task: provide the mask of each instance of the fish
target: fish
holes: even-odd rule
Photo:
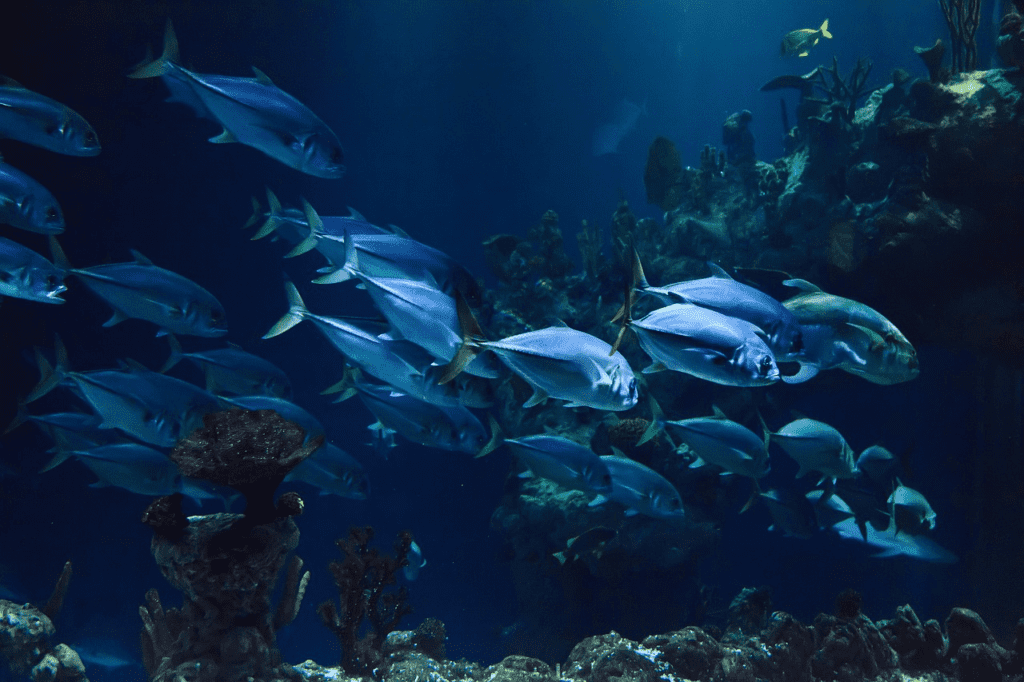
[[[402,278],[374,277],[360,272],[359,277],[377,308],[393,327],[388,336],[392,338],[404,338],[427,350],[438,362],[447,363],[452,361],[460,350],[462,340],[458,334],[459,322],[456,300],[427,282]],[[492,356],[484,355],[480,357],[471,357],[469,362],[462,368],[471,374],[485,378],[496,378],[501,373]]]
[[[699,459],[691,466],[698,467],[709,463],[727,472],[750,478],[754,482],[751,497],[741,511],[748,509],[756,500],[760,492],[756,481],[769,474],[768,436],[766,430],[761,437],[738,423],[728,419],[720,409],[714,406],[714,416],[674,421],[666,421],[665,424],[674,426],[683,441]]]
[[[286,282],[285,287],[290,309],[262,338],[267,339],[285,332],[304,320],[312,321],[325,338],[351,363],[366,373],[394,387],[399,391],[439,406],[453,407],[460,404],[479,406],[487,401],[480,394],[480,386],[470,382],[459,385],[441,385],[438,381],[441,366],[432,367],[433,355],[409,341],[382,338],[351,320],[318,315],[308,311],[294,283]],[[323,392],[328,393],[342,393],[341,401],[354,394],[354,389],[346,376]]]
[[[822,37],[829,39],[833,37],[828,28],[829,19],[826,19],[818,29],[800,29],[789,32],[782,39],[780,54],[784,56],[791,56],[806,57],[809,53],[809,49],[817,45]]]
[[[678,520],[685,518],[685,512],[678,491],[665,477],[652,469],[632,459],[619,455],[608,455],[599,457],[607,466],[612,478],[612,492],[606,496],[600,495],[590,502],[588,506],[597,506],[609,499],[625,506],[627,516],[639,514],[661,519]]]
[[[406,559],[407,563],[403,567],[403,574],[406,579],[410,581],[416,580],[421,570],[425,567],[427,563],[417,542],[413,540],[406,555]]]
[[[882,550],[871,556],[875,558],[885,558],[904,556],[928,562],[948,564],[956,563],[958,559],[956,555],[929,538],[921,535],[911,535],[897,532],[894,520],[890,520],[889,526],[881,532],[870,525],[865,528],[866,538],[862,538],[861,530],[853,518],[834,524],[833,529],[840,537],[865,543],[872,548]]]
[[[786,536],[802,539],[810,539],[818,530],[818,521],[814,506],[811,500],[805,496],[789,489],[771,489],[761,494],[760,499],[767,506],[773,522],[769,527],[768,531],[779,530]]]
[[[887,500],[887,506],[893,521],[896,535],[903,533],[911,535],[919,535],[935,529],[937,515],[924,496],[918,491],[904,485],[897,478],[897,486]]]
[[[13,139],[61,154],[74,156],[89,157],[98,155],[101,150],[99,139],[94,129],[82,116],[68,107],[48,97],[30,90],[11,78],[0,76],[0,138]]]
[[[37,348],[35,354],[40,373],[40,381],[24,400],[26,404],[41,398],[61,383],[69,383],[102,420],[101,429],[117,429],[144,443],[158,447],[173,447],[178,440],[202,424],[202,416],[223,408],[221,400],[202,389],[189,383],[136,366],[115,370],[70,371],[65,347],[58,337],[55,342],[56,365],[52,367]]]
[[[771,434],[771,438],[799,464],[799,469],[795,477],[799,478],[812,471],[822,474],[822,479],[842,479],[853,478],[857,470],[852,449],[836,429],[822,422],[806,418],[801,418],[788,423],[776,432]]]
[[[330,442],[326,443],[309,457],[305,459],[285,476],[285,481],[300,481],[319,488],[322,494],[332,494],[351,499],[364,500],[368,498],[370,493],[370,481],[361,463],[342,449]]]
[[[633,271],[634,285],[639,293],[655,296],[666,304],[687,303],[710,309],[727,316],[744,320],[752,324],[758,329],[777,360],[786,360],[798,356],[802,349],[802,329],[795,315],[778,301],[762,291],[733,279],[720,267],[713,263],[707,263],[713,274],[706,278],[681,282],[660,287],[651,286],[646,279],[638,253],[633,251]]]
[[[769,385],[779,380],[780,374],[775,358],[756,327],[747,321],[725,315],[704,307],[683,303],[677,303],[651,312],[642,319],[633,321],[627,309],[623,317],[623,328],[632,328],[645,352],[651,357],[652,363],[642,371],[646,374],[670,369],[723,385],[751,387]]]
[[[611,474],[606,463],[601,460],[591,449],[561,436],[543,435],[535,435],[521,438],[510,438],[505,441],[517,458],[525,464],[530,476],[539,476],[552,481],[563,487],[580,491],[590,494],[610,495],[612,491]]]
[[[107,264],[84,268],[73,268],[55,238],[50,237],[50,246],[55,263],[60,268],[79,277],[83,283],[113,309],[113,314],[102,326],[109,327],[128,319],[138,319],[151,322],[160,327],[157,336],[172,334],[217,337],[227,333],[226,313],[221,303],[208,291],[194,282],[174,272],[156,266],[138,251],[131,250],[133,262]]]
[[[156,497],[181,491],[181,476],[176,464],[163,453],[153,448],[136,443],[119,443],[71,453],[97,476],[99,480],[92,485],[96,487],[115,486],[137,494]]]
[[[340,235],[326,233],[322,221],[308,202],[304,202],[308,224],[313,226],[309,237],[294,248],[286,257],[296,256],[315,248],[327,259],[330,265],[319,270],[322,275],[312,281],[319,284],[330,284],[348,281],[363,274],[375,277],[406,279],[420,281],[453,297],[458,290],[472,304],[478,304],[483,299],[479,284],[469,271],[443,252],[406,236],[381,233],[356,233],[347,229]]]
[[[87,666],[96,666],[111,670],[131,666],[142,667],[142,661],[140,657],[131,655],[130,648],[120,642],[103,638],[86,637],[77,639],[70,646]]]
[[[798,279],[786,279],[783,284],[799,289],[800,293],[782,302],[794,315],[803,329],[805,341],[803,357],[797,359],[805,370],[813,375],[820,369],[840,368],[875,383],[887,385],[908,381],[917,377],[920,372],[916,349],[892,322],[870,307],[857,301],[826,293],[812,283]]]
[[[562,565],[582,558],[586,556],[592,556],[597,559],[601,558],[607,545],[617,535],[616,531],[602,526],[598,526],[587,530],[580,534],[567,540],[565,549],[551,555]]]
[[[64,283],[66,272],[39,254],[11,240],[0,237],[0,295],[51,304],[62,304],[66,302],[60,295],[68,289]]]
[[[294,207],[283,207],[276,195],[266,187],[268,207],[265,212],[257,198],[252,197],[253,214],[242,228],[245,229],[263,221],[261,226],[250,240],[257,240],[272,234],[292,244],[300,244],[309,238],[311,234],[309,218],[311,213],[315,216],[314,228],[327,235],[342,236],[347,232],[355,235],[366,234],[389,234],[406,237],[405,233],[394,225],[384,228],[370,223],[362,214],[348,206],[349,216],[319,216],[306,199],[301,200],[302,208]]]
[[[379,422],[368,425],[367,428],[371,435],[371,440],[365,443],[373,450],[375,454],[386,460],[389,458],[390,451],[398,446],[395,440],[396,431],[386,427]]]
[[[305,432],[304,445],[316,439],[325,439],[326,431],[321,422],[304,408],[280,397],[265,395],[251,395],[249,396],[239,396],[222,399],[228,404],[248,410],[273,410],[285,419],[294,423],[301,427]]]
[[[59,234],[65,231],[65,221],[61,207],[51,192],[38,182],[23,172],[4,162],[0,155],[0,223],[5,223],[20,229],[41,234]]]
[[[128,77],[138,79],[161,77],[172,94],[168,101],[182,103],[193,109],[197,116],[211,119],[223,127],[222,132],[209,140],[218,144],[237,142],[249,146],[290,167],[316,177],[335,179],[342,177],[345,171],[343,149],[335,133],[305,105],[279,88],[261,71],[253,67],[255,78],[236,77],[196,73],[179,65],[178,42],[169,20],[165,29],[163,53],[160,58],[140,64]]]
[[[592,144],[592,153],[594,157],[618,153],[619,146],[622,141],[634,128],[640,116],[646,112],[646,104],[640,106],[627,100],[623,99],[617,106],[612,116],[612,120],[597,127],[594,132]]]
[[[500,430],[491,416],[492,437],[488,440],[486,429],[476,416],[464,407],[440,407],[394,391],[388,387],[361,382],[356,386],[360,399],[381,424],[409,440],[427,447],[468,453],[480,458],[495,449],[500,442]]]
[[[862,472],[876,484],[890,487],[899,463],[895,456],[887,449],[879,445],[874,445],[863,450],[859,456],[856,463],[858,471]]]
[[[173,334],[166,335],[171,350],[169,358],[160,370],[161,374],[167,372],[183,359],[188,359],[203,370],[206,382],[205,389],[214,394],[228,393],[238,395],[270,395],[287,399],[291,397],[292,387],[288,376],[277,366],[258,356],[249,353],[236,346],[200,352],[184,353],[180,344]]]
[[[459,321],[463,332],[463,342],[457,354],[448,365],[440,381],[445,383],[453,379],[482,351],[491,351],[507,366],[531,386],[533,393],[523,407],[530,408],[551,398],[568,401],[566,407],[590,407],[601,410],[622,411],[632,408],[638,401],[637,379],[625,358],[604,341],[587,333],[566,327],[550,327],[508,337],[499,341],[486,341],[466,301],[460,295],[456,298]]]
[[[828,529],[838,523],[855,517],[855,512],[845,501],[833,492],[829,492],[822,490],[812,490],[804,495],[810,501],[814,510],[818,528]]]

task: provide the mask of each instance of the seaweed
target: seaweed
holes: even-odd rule
[[[368,546],[374,535],[373,527],[351,527],[348,537],[335,541],[345,558],[328,564],[339,593],[339,602],[325,601],[317,609],[325,625],[336,635],[342,648],[342,667],[348,674],[379,676],[379,669],[384,659],[382,649],[388,634],[395,630],[400,620],[413,610],[407,602],[407,591],[405,587],[389,592],[385,591],[388,586],[396,584],[395,573],[408,563],[407,557],[412,541],[412,535],[407,531],[398,532],[394,556],[385,555]],[[362,628],[365,620],[369,623],[369,629]]]

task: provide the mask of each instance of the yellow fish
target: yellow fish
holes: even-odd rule
[[[810,48],[816,45],[822,37],[831,39],[832,35],[828,30],[828,19],[826,19],[819,29],[801,29],[793,31],[785,35],[781,44],[781,56],[790,56],[795,55],[801,57],[807,57]]]

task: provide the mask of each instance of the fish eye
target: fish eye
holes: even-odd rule
[[[55,220],[60,216],[56,208],[51,206],[45,210],[45,215],[48,220]]]
[[[61,281],[59,277],[51,274],[47,276],[45,282],[47,289],[51,290],[56,289],[59,285]]]
[[[331,151],[330,156],[330,161],[336,164],[342,162],[343,158],[343,154],[341,148],[336,148]]]
[[[763,374],[767,374],[771,369],[773,365],[772,359],[768,356],[763,356],[760,362],[760,369]]]
[[[212,322],[220,322],[223,318],[223,314],[218,310],[211,310],[210,314],[210,318]]]
[[[90,130],[86,132],[85,137],[85,141],[88,143],[95,143],[97,140],[96,136],[94,132]]]

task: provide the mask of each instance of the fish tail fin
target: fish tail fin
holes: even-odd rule
[[[504,434],[497,421],[492,414],[488,413],[489,423],[491,430],[491,438],[475,456],[477,458],[483,457],[497,449],[504,441]]]
[[[277,228],[281,221],[282,208],[280,203],[275,194],[267,187],[265,187],[268,202],[267,219],[261,227],[251,238],[251,240],[257,240],[267,236],[274,232]],[[254,196],[253,201],[254,213],[247,225],[253,224],[263,215],[258,201]]]
[[[155,60],[147,58],[130,73],[128,77],[138,79],[158,77],[164,75],[169,69],[171,64],[180,61],[178,43],[172,23],[169,19],[165,27],[163,52],[160,58]]]
[[[665,421],[664,414],[654,397],[650,395],[649,400],[651,411],[651,419],[649,425],[637,443],[637,447],[647,442],[656,436],[664,427]]]
[[[253,213],[243,226],[242,229],[247,229],[257,223],[262,216],[262,206],[259,201],[255,196],[251,196],[251,202]]]
[[[649,284],[646,278],[638,252],[634,248],[633,253],[633,270],[632,274],[634,287],[641,290],[649,288]]]
[[[752,486],[752,490],[750,496],[744,505],[740,510],[741,515],[753,506],[760,498],[762,492],[759,486],[757,479],[751,478]]]
[[[285,281],[285,289],[289,305],[289,310],[285,314],[262,338],[267,339],[274,337],[290,329],[302,321],[308,313],[308,311],[297,289],[293,283],[289,281]]]
[[[823,23],[819,29],[823,37],[828,39],[832,39],[832,34],[828,30],[828,25],[829,21],[827,18]]]
[[[40,374],[40,380],[22,403],[26,404],[32,402],[45,395],[55,388],[64,378],[68,370],[68,361],[66,349],[59,336],[55,336],[55,346],[56,366],[51,366],[49,362],[38,348],[35,349],[35,355]]]
[[[305,253],[315,248],[317,244],[318,237],[324,233],[323,228],[323,223],[316,211],[308,201],[303,198],[301,200],[304,212],[310,231],[309,235],[289,252],[285,256],[285,258],[291,258]]]
[[[6,435],[27,421],[29,417],[29,414],[23,402],[19,402],[17,408],[17,412],[15,417],[6,428],[3,432],[3,435]]]
[[[358,393],[356,386],[358,377],[357,370],[346,365],[342,379],[322,391],[320,395],[326,395],[338,393],[342,394],[333,402],[338,403],[347,400]]]
[[[56,453],[38,472],[43,473],[52,470],[67,460],[75,453],[75,449],[68,440],[66,435],[57,430],[53,433],[54,447],[51,451]]]
[[[438,383],[443,384],[450,382],[483,350],[474,340],[483,338],[483,333],[468,304],[460,292],[456,292],[456,305],[463,341],[457,353],[444,369]],[[346,249],[348,242],[348,238],[346,234]]]
[[[60,246],[55,236],[51,235],[49,238],[49,243],[51,255],[54,265],[63,270],[74,270],[63,250]]]
[[[624,337],[626,331],[632,321],[631,312],[634,301],[635,286],[631,283],[627,282],[625,289],[624,303],[619,315],[614,318],[613,321],[621,315],[621,327],[609,354],[609,356],[613,356],[618,350]],[[638,256],[635,260],[635,264],[639,264]]]
[[[168,333],[166,336],[170,349],[170,354],[168,359],[159,371],[161,373],[165,373],[179,363],[183,356],[183,350],[180,343],[173,334]]]

